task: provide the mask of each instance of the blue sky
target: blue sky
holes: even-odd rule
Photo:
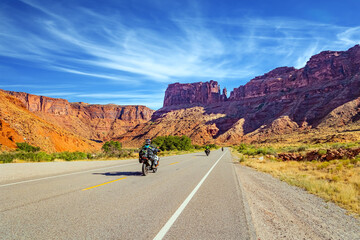
[[[359,0],[325,1],[292,0],[282,1],[239,1],[233,0],[211,1],[115,0],[0,0],[0,89],[22,91],[34,94],[67,99],[71,102],[83,101],[89,103],[129,105],[145,105],[153,109],[162,107],[164,93],[168,84],[176,82],[184,83],[215,80],[230,92],[233,88],[243,85],[253,78],[281,66],[303,67],[312,55],[324,50],[345,50],[360,43],[360,4]]]

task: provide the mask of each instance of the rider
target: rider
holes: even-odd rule
[[[153,161],[153,164],[156,168],[159,164],[157,156],[156,158],[156,153],[160,151],[159,149],[151,145],[151,141],[150,139],[146,139],[145,144],[142,148],[140,152],[145,152],[147,157],[151,160]]]
[[[207,153],[208,156],[208,153],[210,153],[210,147],[208,145],[205,146],[205,153]],[[207,152],[208,152],[208,153]]]

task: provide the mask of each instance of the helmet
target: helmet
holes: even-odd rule
[[[151,140],[150,139],[146,139],[145,143],[146,145],[150,145],[151,144]]]

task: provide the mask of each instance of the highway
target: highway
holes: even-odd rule
[[[160,165],[157,173],[151,173],[147,176],[141,176],[141,165],[137,160],[118,160],[111,166],[99,166],[95,169],[76,171],[69,169],[68,173],[56,174],[39,177],[33,176],[24,180],[4,183],[0,184],[0,239],[7,239],[255,239],[255,233],[249,215],[249,211],[244,199],[230,152],[226,149],[223,153],[221,150],[213,151],[208,158],[204,152],[161,158]]]

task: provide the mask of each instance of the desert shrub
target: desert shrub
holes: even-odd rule
[[[53,159],[62,159],[68,161],[75,160],[79,160],[88,159],[87,156],[87,154],[82,152],[62,152],[58,153],[54,153],[53,155]]]
[[[275,155],[276,153],[276,151],[271,147],[258,147],[251,145],[244,144],[240,144],[237,149],[238,149],[238,152],[242,153],[242,154],[251,156],[258,155]]]
[[[328,162],[324,162],[318,165],[317,166],[316,168],[319,170],[326,168],[331,164]]]
[[[3,163],[11,163],[15,158],[14,159],[14,154],[8,153],[3,153],[1,154],[0,155],[0,161]]]
[[[244,155],[242,154],[240,154],[239,158],[239,162],[245,162],[246,159]]]
[[[327,151],[326,149],[321,149],[319,150],[318,151],[318,155],[324,155],[328,152]]]
[[[46,161],[51,161],[53,160],[52,155],[48,154],[44,152],[13,152],[11,153],[4,153],[0,155],[0,161],[2,161],[4,163],[9,163],[13,162],[14,159],[29,161],[33,162]]]
[[[300,152],[304,151],[308,149],[308,146],[303,145],[299,147],[298,147],[297,151]]]
[[[120,142],[114,141],[106,141],[102,147],[102,150],[109,156],[116,156],[120,154],[121,154],[122,148],[122,144]]]
[[[256,151],[257,154],[266,155],[274,155],[276,153],[274,149],[270,147],[259,147],[261,148],[257,148]]]
[[[350,148],[357,146],[358,144],[354,142],[350,142],[352,143],[334,143],[330,145],[330,148],[336,149],[343,148],[347,149]]]
[[[16,143],[17,147],[17,150],[20,150],[26,152],[35,152],[40,151],[40,147],[36,147],[29,144],[25,142],[20,142],[22,143]]]
[[[208,144],[207,147],[208,145],[210,149],[217,149],[220,147],[215,144]]]
[[[185,150],[185,151],[189,150],[193,147],[191,143],[191,139],[189,137],[185,136],[180,137],[178,136],[158,136],[152,140],[152,144],[159,147],[162,151],[177,150]]]
[[[350,158],[350,163],[356,165],[359,163],[360,163],[360,157],[358,154],[355,158],[351,159]]]

